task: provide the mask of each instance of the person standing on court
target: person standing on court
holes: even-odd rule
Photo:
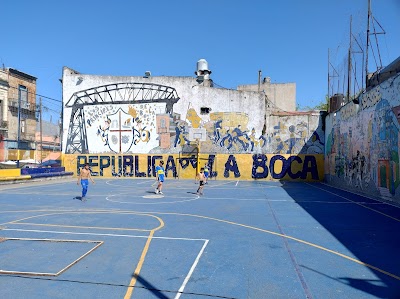
[[[199,180],[199,186],[196,193],[198,195],[203,195],[203,191],[205,183],[205,181],[204,168],[201,168],[200,172],[197,175],[196,179]]]
[[[158,182],[157,188],[155,189],[155,193],[158,194],[163,194],[162,191],[162,187],[165,177],[165,170],[163,166],[164,165],[164,161],[162,159],[159,163],[159,164],[155,169],[156,175],[156,179]]]
[[[82,195],[81,200],[84,201],[86,200],[86,195],[88,190],[89,180],[88,182],[89,178],[93,184],[95,184],[94,180],[92,178],[88,163],[86,163],[82,169],[81,168],[80,173],[78,177],[77,185],[81,184],[82,188]]]
[[[204,179],[205,184],[207,184],[209,175],[209,168],[206,162],[204,169],[204,173],[205,181]]]

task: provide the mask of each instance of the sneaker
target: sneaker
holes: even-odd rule
[[[160,191],[157,193],[162,194],[164,194]]]
[[[159,190],[157,189],[155,189],[155,194],[158,194],[159,192]]]
[[[86,201],[86,197],[81,197],[81,201]]]

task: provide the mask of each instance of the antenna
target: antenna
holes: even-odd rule
[[[347,90],[347,102],[351,101],[350,100],[351,80],[352,60],[351,61],[352,48],[352,14],[350,17],[350,40],[348,54],[348,72],[347,77],[348,81]]]
[[[386,34],[385,30],[372,14],[371,7],[371,0],[368,0],[368,12],[367,33],[366,57],[365,68],[366,72],[365,76],[366,76],[365,84],[366,90],[369,86],[369,74],[368,69],[370,40],[370,35],[374,35],[376,44],[378,58],[379,60],[379,67],[377,60],[375,56],[374,48],[373,47],[371,48],[374,59],[376,66],[377,71],[381,70],[383,66],[382,65],[382,61],[380,53],[379,43],[378,40],[377,35],[382,34]],[[375,23],[379,26],[381,31],[377,32],[375,27]],[[372,22],[373,32],[372,34],[370,31],[370,26]]]
[[[365,88],[367,88],[368,84],[368,73],[369,75],[368,68],[369,48],[369,44],[370,28],[371,7],[371,0],[368,0],[368,12],[367,33],[367,37],[366,50],[366,54],[365,73],[366,78],[365,81]]]

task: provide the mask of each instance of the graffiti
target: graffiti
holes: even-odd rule
[[[236,155],[205,155],[200,160],[195,156],[180,158],[179,155],[98,155],[67,155],[66,159],[75,163],[66,163],[70,169],[66,170],[77,172],[88,162],[93,175],[103,177],[155,177],[155,168],[158,164],[159,160],[164,160],[166,176],[174,178],[183,176],[184,177],[193,178],[198,168],[203,166],[201,161],[205,161],[203,164],[208,166],[210,170],[210,178],[218,178],[220,173],[222,173],[222,178],[243,179],[267,179],[265,178],[281,179],[320,180],[321,176],[318,164],[322,162],[322,155],[308,155],[292,156],[255,154],[255,155],[240,154]]]
[[[272,178],[277,179],[281,179],[288,175],[292,179],[301,179],[305,180],[310,172],[312,180],[319,180],[319,176],[318,171],[316,158],[313,156],[305,156],[303,161],[301,157],[297,156],[291,156],[287,159],[281,155],[277,155],[273,156],[270,160],[269,166],[267,165],[268,159],[266,155],[253,155],[252,178],[259,179],[263,179],[267,178],[270,171]],[[292,164],[294,167],[294,162],[299,165],[303,166],[301,170],[293,171]],[[276,163],[278,161],[280,161],[282,166],[277,170]]]
[[[362,107],[362,109],[366,109],[372,107],[373,107],[382,99],[382,95],[380,91],[380,86],[378,86],[372,90],[363,96],[363,97],[361,101]]]
[[[156,134],[152,134],[156,129],[156,115],[155,111],[158,106],[163,104],[157,103],[152,104],[118,105],[92,106],[84,107],[85,116],[90,118],[85,121],[86,127],[85,131],[88,144],[88,151],[94,153],[98,152],[101,153],[111,152],[118,153],[128,153],[132,152],[139,153],[150,149],[158,145],[156,138]]]
[[[355,117],[358,111],[358,105],[357,105],[352,102],[350,102],[345,106],[340,109],[341,119],[343,120],[347,120],[353,117]]]
[[[200,127],[202,120],[200,116],[199,116],[194,108],[189,108],[191,109],[188,109],[186,118],[189,122],[191,126],[191,127],[196,128],[200,128]]]
[[[225,164],[224,176],[225,178],[229,178],[230,176],[230,172],[233,172],[235,178],[239,178],[240,177],[240,173],[236,159],[233,155],[229,155],[229,157]]]
[[[185,125],[180,123],[176,123],[175,132],[176,132],[174,144],[174,147],[177,147],[177,145],[183,146],[186,144],[190,144],[190,142],[188,139],[188,133],[186,128]]]
[[[324,153],[324,135],[319,124],[319,116],[310,116],[297,116],[295,124],[289,122],[293,119],[286,117],[282,118],[277,125],[273,126],[273,130],[269,135],[267,132],[268,143],[266,138],[264,138],[268,152],[272,152],[275,154],[320,154]]]
[[[210,139],[212,140],[214,144],[218,145],[222,148],[229,150],[233,150],[236,152],[253,152],[256,147],[263,148],[266,144],[266,138],[263,136],[256,137],[256,132],[254,128],[252,130],[250,135],[248,135],[248,131],[246,130],[243,131],[241,125],[239,125],[231,131],[229,128],[221,139],[220,130],[220,124],[214,126],[214,130],[213,135]]]
[[[328,180],[335,184],[386,197],[392,198],[398,196],[400,181],[400,159],[399,155],[400,133],[400,97],[395,91],[400,81],[400,75],[382,83],[362,96],[362,110],[355,113],[355,105],[351,103],[339,110],[336,115],[327,118],[327,133],[326,156],[326,171]]]
[[[99,136],[104,144],[104,146],[107,146],[108,144],[108,134],[111,123],[111,120],[108,118],[106,118],[105,122],[104,120],[104,125],[99,125],[97,131],[96,135]],[[89,123],[89,120],[88,121]]]

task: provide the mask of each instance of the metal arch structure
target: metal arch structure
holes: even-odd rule
[[[166,103],[166,113],[173,114],[173,105],[179,101],[179,97],[175,88],[158,84],[146,83],[115,83],[113,84],[99,86],[84,90],[74,93],[65,105],[66,108],[72,108],[65,150],[65,154],[82,153],[88,153],[88,145],[84,120],[84,114],[83,110],[85,106],[91,105],[108,104],[125,104],[129,103],[133,104],[138,103]]]

